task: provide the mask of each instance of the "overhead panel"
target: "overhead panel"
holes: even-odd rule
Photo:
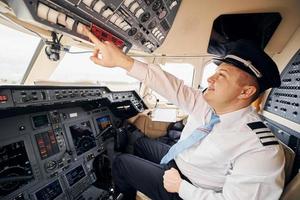
[[[17,17],[23,20],[53,31],[69,35],[73,37],[88,41],[87,37],[83,35],[83,26],[87,26],[96,37],[103,41],[110,41],[127,53],[133,45],[146,52],[150,53],[162,45],[172,25],[181,2],[181,0],[9,0],[8,2],[14,11]]]

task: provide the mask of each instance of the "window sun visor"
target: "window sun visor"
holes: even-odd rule
[[[251,13],[247,14],[229,14],[221,15],[217,18],[214,21],[207,52],[218,56],[222,56],[226,55],[226,52],[230,43],[240,39],[244,39],[251,40],[255,43],[257,43],[263,50],[267,44],[281,21],[282,17],[279,13]]]

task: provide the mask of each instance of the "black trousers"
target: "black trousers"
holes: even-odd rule
[[[124,200],[134,200],[136,196],[136,191],[139,190],[153,200],[177,200],[181,199],[177,193],[170,193],[166,191],[163,185],[163,178],[164,172],[172,167],[178,169],[176,162],[172,161],[165,165],[159,165],[160,161],[164,155],[168,152],[170,146],[165,144],[145,137],[141,137],[136,141],[134,151],[135,155],[127,154],[122,154],[116,157],[113,163],[112,171],[112,175],[114,180],[115,186],[115,191],[124,193]],[[187,181],[187,178],[182,175],[180,176]]]

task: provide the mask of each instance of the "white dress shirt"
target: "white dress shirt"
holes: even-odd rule
[[[179,154],[175,159],[176,164],[180,170],[192,183],[192,184],[184,180],[180,183],[179,195],[182,199],[189,200],[227,199],[230,200],[246,200],[251,199],[272,200],[279,199],[284,185],[284,154],[280,145],[276,144],[268,144],[269,141],[276,143],[276,141],[269,129],[265,127],[256,128],[252,128],[247,124],[252,123],[262,124],[261,120],[255,111],[250,106],[233,112],[220,115],[220,123],[216,124],[211,132],[202,140],[188,149]],[[165,72],[155,65],[135,61],[132,69],[128,74],[138,79],[173,103],[189,113],[189,117],[181,136],[180,140],[184,139],[192,133],[194,129],[205,124],[209,121],[211,115],[212,109],[204,99],[201,91],[185,86],[183,82],[172,75]]]

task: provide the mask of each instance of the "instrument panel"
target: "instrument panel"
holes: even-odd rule
[[[300,120],[299,114],[300,114],[300,75],[300,50],[298,50],[286,66],[281,74],[281,86],[278,88],[273,88],[270,93],[266,101],[265,105],[264,110],[299,124]]]
[[[69,185],[71,187],[86,175],[84,171],[82,166],[81,165],[71,170],[70,172],[66,173],[66,178]]]
[[[51,183],[47,185],[35,193],[35,195],[36,199],[51,200],[55,199],[57,197],[62,194],[63,194],[62,187],[59,181],[60,180],[56,180]]]
[[[88,151],[96,146],[96,140],[94,135],[93,134],[94,130],[93,132],[90,121],[84,121],[77,124],[75,124],[69,127],[73,142],[76,152],[77,156],[78,156]]]
[[[58,153],[59,151],[59,150],[56,138],[53,131],[50,130],[45,132],[39,133],[35,135],[36,142],[39,149],[40,156],[42,160]]]
[[[124,104],[125,100],[127,102],[126,106],[129,106],[133,112],[131,115],[134,116],[139,112],[143,112],[147,107],[137,93],[134,91],[115,92],[111,91],[106,87],[75,87],[71,86],[65,87],[39,86],[1,86],[0,89],[0,114],[6,115],[5,112],[1,112],[10,109],[26,108],[31,107],[50,106],[54,105],[58,106],[64,104],[68,104],[78,102],[78,103],[92,101],[98,101],[105,105],[110,105],[111,109],[115,105]],[[114,110],[117,111],[119,106],[115,106]],[[57,120],[54,116],[53,120]],[[128,118],[131,116],[125,116]]]
[[[25,146],[24,141],[18,141],[0,147],[0,177],[7,180],[1,181],[0,186],[0,194],[4,195],[4,196],[9,194],[12,192],[17,190],[23,186],[29,184],[34,178],[31,165],[28,156]],[[14,178],[20,180],[13,180]]]
[[[0,136],[0,199],[28,199],[33,200],[44,199],[48,200],[69,199],[109,199],[109,191],[93,186],[97,178],[93,167],[96,158],[103,157],[107,158],[108,146],[114,143],[114,139],[117,131],[122,127],[123,121],[127,118],[120,118],[113,113],[115,102],[119,108],[123,103],[127,104],[130,99],[136,95],[136,93],[130,92],[120,92],[112,93],[104,88],[101,90],[107,91],[105,100],[98,96],[92,95],[91,91],[100,90],[100,88],[85,88],[86,91],[90,91],[84,98],[76,101],[70,100],[72,95],[68,92],[68,98],[57,100],[54,92],[73,91],[82,90],[82,88],[44,88],[25,86],[21,88],[15,87],[2,86],[0,89],[0,96],[6,95],[6,102],[1,103],[0,113],[6,115],[1,115],[0,120],[1,131]],[[38,102],[32,98],[32,101],[21,101],[25,94],[36,95],[44,93],[46,97]],[[116,94],[119,98],[114,102]]]
[[[13,10],[17,17],[22,20],[36,25],[48,30],[51,30],[60,33],[67,34],[72,37],[82,40],[88,41],[87,37],[82,34],[83,26],[88,27],[94,35],[103,41],[110,41],[127,53],[133,45],[146,52],[150,53],[162,45],[173,23],[181,2],[181,0],[28,0],[8,0],[8,4]]]

